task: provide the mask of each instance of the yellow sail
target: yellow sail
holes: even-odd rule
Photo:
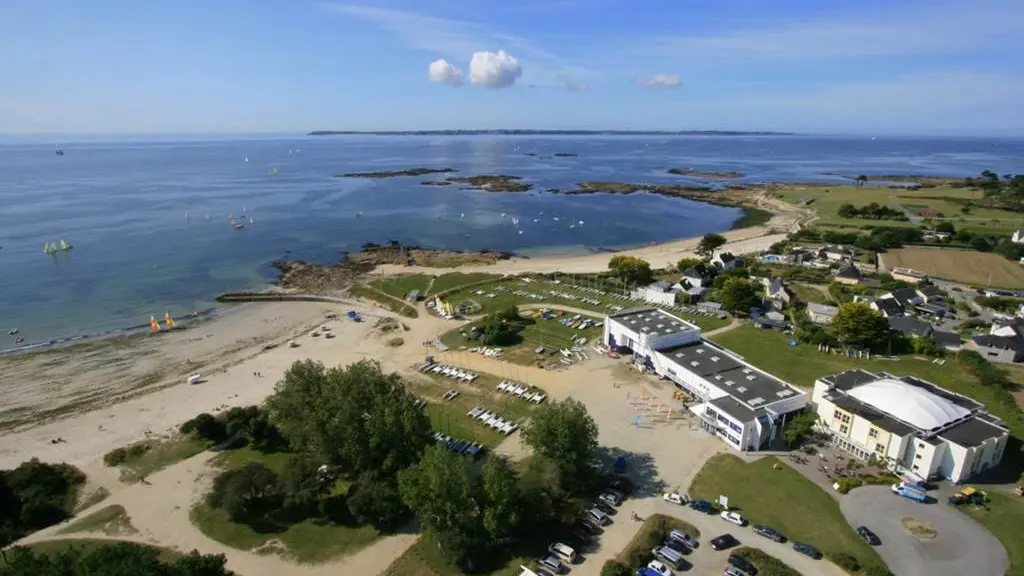
[[[167,328],[172,328],[176,325],[173,319],[169,314],[170,313],[165,312],[164,321],[165,324]]]
[[[152,331],[159,331],[160,329],[159,323],[157,321],[154,316],[151,316],[150,322],[150,326]]]

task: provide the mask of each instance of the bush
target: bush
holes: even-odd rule
[[[224,423],[218,420],[212,415],[208,413],[201,413],[194,420],[194,432],[200,438],[215,442],[220,442],[226,438],[226,427]]]
[[[85,476],[78,469],[66,464],[50,464],[34,459],[23,463],[13,470],[0,471],[0,547],[29,533],[63,521],[71,515],[78,489],[85,483]]]
[[[105,454],[103,458],[105,465],[109,467],[119,466],[124,463],[127,458],[127,450],[122,447],[113,450]]]
[[[799,572],[780,560],[756,548],[743,547],[736,550],[734,553],[746,559],[758,568],[758,576],[802,576]]]
[[[861,574],[864,576],[893,576],[891,571],[883,564],[877,562],[873,562],[869,564],[861,566]]]
[[[864,480],[859,477],[847,477],[843,478],[839,478],[836,482],[838,485],[838,493],[845,494],[857,487],[864,485]]]
[[[843,553],[838,553],[833,555],[829,554],[829,559],[835,564],[847,572],[852,573],[859,571],[861,567],[859,560],[855,557],[849,554]]]
[[[609,560],[604,563],[599,576],[633,576],[632,570],[627,566],[613,560]]]

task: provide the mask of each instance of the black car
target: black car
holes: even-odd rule
[[[810,545],[798,542],[796,542],[792,545],[794,550],[811,558],[817,560],[822,558],[823,556],[822,552]]]
[[[723,534],[711,540],[710,545],[712,549],[718,551],[727,549],[739,545],[740,543],[735,537],[730,534]]]
[[[617,510],[613,505],[600,499],[596,499],[592,504],[592,506],[600,510],[606,514],[611,515],[616,514]]]
[[[738,569],[744,572],[750,576],[756,576],[757,572],[758,572],[755,566],[745,558],[736,554],[731,554],[728,558],[728,563]]]
[[[689,554],[690,552],[689,548],[684,544],[676,539],[670,538],[665,538],[662,545],[678,552],[681,554]]]
[[[776,542],[783,542],[786,540],[785,536],[775,529],[769,526],[757,524],[755,524],[752,528],[755,534],[767,538]]]
[[[861,526],[856,529],[856,531],[869,545],[874,546],[880,545],[881,541],[877,535],[865,526]]]

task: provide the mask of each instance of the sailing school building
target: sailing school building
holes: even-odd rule
[[[766,449],[778,438],[789,415],[807,405],[809,398],[803,391],[748,364],[740,357],[702,338],[701,330],[695,325],[654,307],[621,311],[607,317],[604,324],[604,343],[614,350],[632,354],[635,364],[672,382],[692,398],[687,408],[699,417],[701,428],[720,437],[736,450],[751,451]]]

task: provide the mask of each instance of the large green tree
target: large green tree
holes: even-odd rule
[[[717,249],[726,244],[727,240],[725,237],[719,234],[710,233],[703,236],[697,246],[696,253],[705,259],[711,258]]]
[[[642,259],[636,257],[624,255],[617,255],[610,258],[608,266],[610,271],[619,278],[626,284],[641,285],[649,284],[653,278],[653,273],[649,263]]]
[[[280,493],[277,475],[260,462],[250,462],[239,468],[224,471],[215,478],[212,489],[207,496],[207,505],[225,510],[237,521],[258,517],[278,509],[280,502]]]
[[[398,486],[397,479],[393,477],[384,477],[380,474],[375,472],[364,472],[348,491],[347,504],[351,513],[362,523],[370,524],[382,532],[392,532],[408,519],[410,510],[403,502]]]
[[[558,402],[551,402],[538,409],[523,430],[523,438],[536,454],[548,459],[556,464],[561,471],[563,483],[568,487],[578,486],[582,487],[590,485],[590,469],[588,465],[595,456],[598,445],[598,427],[583,403],[571,398]]]
[[[374,471],[391,476],[419,460],[425,447],[434,443],[428,417],[414,406],[414,399],[406,391],[398,374],[383,374],[377,362],[364,360],[342,368],[327,369],[320,363],[307,360],[294,363],[288,370],[267,403],[271,419],[296,450],[314,455],[353,474]]]
[[[163,559],[158,548],[123,542],[80,548],[73,545],[67,550],[51,553],[38,553],[28,548],[16,547],[5,554],[6,562],[0,563],[0,576],[230,576],[234,574],[225,568],[226,560],[223,555],[202,555],[195,551],[174,560]]]
[[[728,277],[718,291],[718,297],[723,309],[735,315],[745,315],[749,313],[750,308],[761,304],[761,287],[753,282],[737,277]]]
[[[850,302],[840,305],[838,312],[829,326],[839,341],[847,345],[862,349],[869,349],[880,344],[886,340],[890,331],[886,319],[863,302]]]
[[[484,508],[483,525],[493,540],[500,540],[514,536],[521,525],[523,508],[518,476],[506,459],[493,457],[484,462],[482,476],[483,504]]]

